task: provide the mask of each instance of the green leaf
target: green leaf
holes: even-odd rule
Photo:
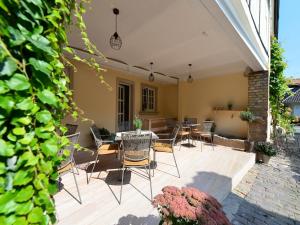
[[[47,110],[45,110],[38,112],[36,115],[36,119],[40,122],[46,124],[52,119],[51,113]]]
[[[26,151],[28,152],[23,153],[19,158],[17,165],[19,166],[24,164],[25,168],[27,166],[33,166],[37,164],[38,163],[38,159],[39,159],[37,156],[33,155],[34,154],[30,151]]]
[[[14,28],[10,26],[7,28],[10,34],[11,34],[10,43],[12,46],[16,46],[21,44],[26,40],[25,38],[19,30]]]
[[[34,102],[33,104],[32,98],[29,97],[16,104],[16,107],[21,110],[29,110],[33,108],[34,106]]]
[[[7,81],[6,82],[7,85],[10,89],[19,91],[21,90],[25,90],[29,88],[30,86],[30,84],[28,80],[23,74],[17,73],[16,73]]]
[[[17,171],[14,177],[13,184],[16,186],[20,186],[28,184],[33,178],[32,173],[27,170],[21,170]]]
[[[26,125],[30,124],[31,120],[31,118],[29,117],[21,117],[17,119],[17,122],[21,122],[19,123]]]
[[[42,208],[38,207],[36,207],[29,213],[28,218],[28,222],[33,223],[41,223],[44,219],[43,211]]]
[[[29,63],[33,66],[35,70],[40,71],[48,75],[52,72],[53,68],[50,64],[42,60],[38,60],[34,58],[30,58],[29,61]]]
[[[50,43],[48,39],[39,34],[34,34],[34,36],[33,34],[29,40],[34,46],[41,50],[46,52],[50,55],[55,56],[56,54],[56,52],[50,47]]]
[[[17,205],[16,210],[16,215],[26,215],[33,209],[34,205],[32,201],[26,201],[28,202],[22,203]]]
[[[6,75],[10,76],[17,70],[17,66],[16,62],[13,59],[9,58],[5,58],[7,59],[3,62],[5,63],[0,64],[0,76],[2,75]]]
[[[51,105],[56,105],[57,103],[57,99],[53,92],[50,91],[46,89],[42,91],[39,91],[37,94],[37,95],[40,100],[44,103]]]
[[[0,195],[0,213],[3,214],[7,215],[14,211],[15,211],[17,205],[14,199],[15,193],[13,192],[7,192],[2,195]]]
[[[32,141],[34,137],[34,132],[29,132],[31,133],[26,133],[22,139],[18,140],[18,142],[24,145],[29,145]]]
[[[0,94],[3,94],[9,91],[9,90],[5,82],[1,80],[0,81]]]
[[[2,139],[0,139],[0,156],[4,156],[8,157],[13,156],[15,152],[14,150],[14,146],[11,144],[7,142],[6,142]]]
[[[7,173],[6,172],[6,167],[5,163],[1,162],[0,163],[0,175],[3,174]]]
[[[58,141],[56,139],[52,138],[53,139],[50,139],[41,144],[41,148],[43,152],[46,156],[53,156],[57,154],[59,148],[58,145]]]
[[[17,217],[14,223],[12,224],[15,225],[28,225],[28,223],[25,216],[21,217]]]
[[[43,128],[41,127],[39,127],[35,129],[35,133],[37,136],[38,137],[44,139],[49,139],[52,135],[52,133],[48,132]]]
[[[7,111],[8,112],[10,112],[14,106],[15,104],[15,103],[12,97],[8,96],[0,96],[0,108],[1,108]]]
[[[26,131],[24,127],[17,127],[12,130],[13,134],[18,135],[23,135],[27,132]]]
[[[15,200],[17,202],[23,202],[27,201],[32,198],[33,194],[34,194],[34,190],[32,185],[29,185],[24,188],[20,189],[17,194]]]
[[[10,132],[7,136],[7,137],[10,141],[14,141],[13,142],[17,140],[16,136],[14,135]]]

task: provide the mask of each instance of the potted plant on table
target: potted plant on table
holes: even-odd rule
[[[142,120],[137,116],[136,115],[134,121],[133,119],[133,124],[136,130],[137,134],[141,134],[142,124]]]
[[[252,141],[250,141],[250,137],[249,124],[253,122],[255,119],[255,117],[253,113],[247,109],[246,111],[242,111],[240,114],[240,119],[243,121],[247,122],[248,126],[248,131],[247,140],[245,142],[245,151],[250,152],[252,152],[254,144],[254,142]]]
[[[258,142],[255,147],[255,149],[257,153],[257,160],[262,162],[268,164],[269,161],[271,157],[276,155],[276,151],[272,144],[269,142]]]

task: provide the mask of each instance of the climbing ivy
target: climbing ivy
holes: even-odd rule
[[[86,63],[97,71],[101,81],[104,82],[101,74],[102,70],[94,57],[86,59],[80,58],[72,48],[68,47],[68,42],[66,29],[72,23],[71,19],[74,15],[74,22],[80,30],[83,41],[89,54],[102,56],[97,50],[95,46],[89,41],[82,15],[85,11],[84,3],[88,1],[58,0],[0,0],[0,224],[14,224],[18,225],[29,224],[54,224],[56,220],[53,196],[57,191],[57,183],[58,177],[57,168],[64,156],[58,156],[58,151],[68,144],[68,139],[63,135],[66,131],[66,127],[61,124],[61,120],[69,113],[78,118],[78,108],[72,100],[72,92],[68,89],[69,79],[64,72],[65,64],[72,65],[63,54],[63,49],[71,54],[72,59]]]
[[[285,107],[283,101],[286,96],[290,94],[290,91],[288,85],[288,81],[284,74],[284,70],[286,69],[287,65],[284,58],[283,53],[284,51],[280,45],[280,44],[276,38],[273,38],[271,44],[271,63],[270,68],[271,66],[270,75],[270,103],[272,118],[273,131],[275,131],[277,126],[280,126],[284,128],[288,131],[292,130],[291,122],[292,118],[290,114],[289,109]],[[276,132],[273,132],[273,135],[276,135]],[[273,137],[276,138],[276,136]]]

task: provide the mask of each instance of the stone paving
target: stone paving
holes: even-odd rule
[[[280,156],[272,158],[268,165],[266,164],[256,164],[243,179],[240,183],[228,196],[223,202],[224,211],[225,211],[232,224],[237,225],[300,225],[300,158],[296,157],[289,158]]]

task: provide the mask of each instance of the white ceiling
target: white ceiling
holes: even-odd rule
[[[96,0],[91,3],[91,10],[88,10],[85,16],[88,29],[88,34],[91,40],[105,56],[123,61],[127,63],[126,70],[130,70],[131,66],[138,66],[149,68],[149,63],[154,62],[153,69],[165,74],[178,77],[181,79],[186,79],[188,71],[188,64],[192,63],[192,74],[195,79],[203,77],[229,74],[244,71],[246,67],[233,43],[199,0],[147,0],[118,0],[114,1],[104,0]],[[118,32],[122,39],[123,45],[119,51],[113,50],[109,45],[110,36],[114,33],[115,25],[115,18],[111,8],[117,7],[120,11],[118,18]],[[70,45],[83,48],[83,45],[78,32],[75,27],[71,29],[70,36]],[[140,71],[146,76],[147,72]]]

